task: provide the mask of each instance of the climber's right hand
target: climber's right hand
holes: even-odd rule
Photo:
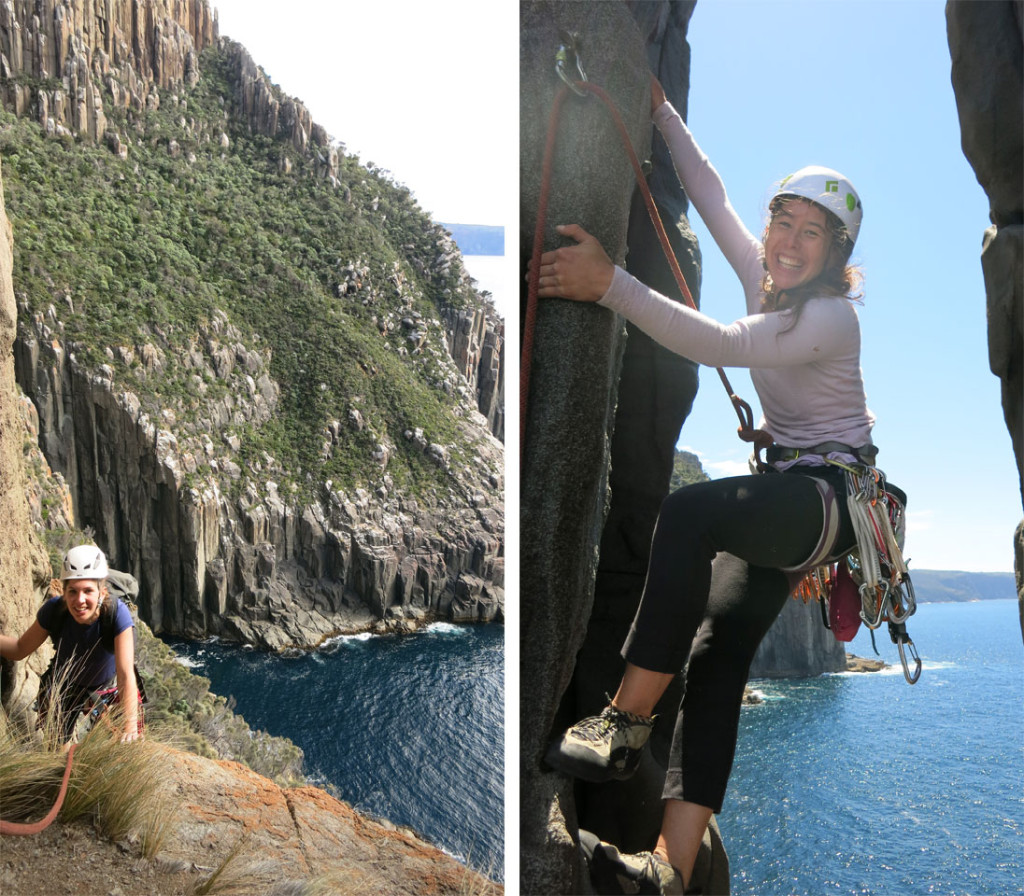
[[[598,240],[577,224],[557,226],[557,231],[562,235],[576,241],[576,245],[563,247],[543,253],[540,260],[540,275],[538,296],[545,298],[562,298],[584,302],[595,302],[602,298],[610,286],[614,275],[614,265]]]

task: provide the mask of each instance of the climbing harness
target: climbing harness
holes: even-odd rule
[[[906,629],[906,620],[916,612],[916,599],[908,567],[901,551],[905,527],[905,510],[903,501],[892,487],[887,487],[884,474],[874,466],[861,463],[849,464],[825,456],[825,463],[842,468],[846,478],[848,507],[857,542],[857,547],[844,558],[809,571],[795,591],[793,597],[818,600],[822,608],[823,621],[839,641],[850,641],[861,621],[869,628],[874,646],[874,631],[886,621],[892,642],[897,646],[905,679],[912,685],[919,681],[922,664],[915,646]],[[859,622],[843,616],[839,602],[849,593],[842,589],[846,575],[856,584],[859,601]]]
[[[17,823],[0,820],[0,835],[28,836],[42,832],[55,820],[61,808],[67,792],[74,753],[77,745],[73,743],[68,750],[65,768],[59,792],[54,804],[46,816],[34,823]]]
[[[601,88],[586,80],[579,57],[578,36],[564,33],[560,35],[562,42],[556,54],[556,73],[565,82],[556,95],[550,114],[544,152],[541,183],[528,284],[527,308],[524,319],[520,371],[520,461],[524,446],[533,345],[540,276],[540,258],[542,254],[552,173],[554,147],[561,106],[570,92],[583,96],[591,94],[599,98],[607,109],[618,131],[660,243],[684,300],[693,310],[698,310],[674,253],[645,177],[643,168],[631,143],[628,131],[611,97]],[[715,368],[732,403],[740,424],[737,435],[744,441],[753,444],[755,462],[758,470],[764,472],[768,468],[759,453],[772,444],[771,434],[753,427],[753,413],[750,405],[736,394],[723,369]],[[569,69],[573,69],[577,80],[572,80]]]

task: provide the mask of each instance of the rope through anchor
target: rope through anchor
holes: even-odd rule
[[[632,145],[628,131],[611,97],[601,88],[585,79],[578,53],[578,37],[562,33],[563,42],[556,55],[556,71],[565,84],[556,95],[549,118],[542,167],[542,177],[528,283],[527,307],[524,320],[520,372],[520,462],[524,447],[536,312],[538,300],[540,259],[543,247],[558,121],[563,103],[570,91],[580,96],[593,95],[600,99],[610,114],[621,138],[660,244],[683,298],[692,309],[698,310],[670,243],[640,162]],[[759,453],[773,443],[770,434],[753,426],[753,413],[750,405],[735,393],[727,376],[720,366],[717,371],[739,420],[738,436],[752,445],[758,470],[767,468]],[[574,68],[582,77],[574,82],[569,80],[567,68]]]

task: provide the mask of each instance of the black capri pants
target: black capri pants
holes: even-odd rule
[[[785,571],[799,566],[812,556],[821,539],[825,516],[821,494],[812,477],[829,481],[838,497],[839,527],[831,554],[842,555],[852,549],[856,541],[846,505],[844,473],[836,467],[803,467],[787,471],[709,481],[685,487],[665,498],[655,530],[644,594],[621,654],[628,662],[645,669],[674,674],[686,666],[685,685],[670,752],[663,798],[689,801],[720,812],[735,751],[740,711],[749,669],[757,648],[802,575]]]

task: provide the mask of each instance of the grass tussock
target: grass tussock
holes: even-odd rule
[[[380,880],[363,869],[352,866],[345,866],[304,882],[297,896],[369,896],[380,891]]]
[[[174,806],[162,783],[169,778],[167,754],[149,740],[121,743],[120,734],[123,727],[114,711],[85,735],[75,749],[67,792],[58,817],[61,822],[90,819],[100,832],[112,840],[137,839],[146,858],[154,857],[175,827]],[[41,730],[22,734],[12,727],[5,714],[0,714],[0,803],[4,820],[31,824],[47,815],[57,798],[67,759],[57,712],[50,714]]]
[[[459,890],[460,896],[498,896],[504,892],[504,888],[493,880],[493,865],[485,871],[474,871],[469,865],[465,868]]]
[[[245,849],[247,840],[245,836],[239,838],[213,872],[198,884],[192,891],[193,896],[243,896],[250,893],[264,891],[268,873],[273,870],[273,866],[265,861],[252,861],[251,852]]]

